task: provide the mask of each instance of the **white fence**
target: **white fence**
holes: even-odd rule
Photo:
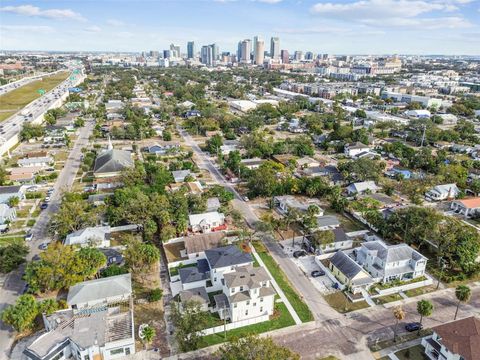
[[[410,290],[413,289],[430,285],[434,282],[433,281],[428,275],[426,280],[411,283],[390,288],[381,290],[379,289],[375,290],[378,292],[379,296],[388,295],[402,291]]]
[[[262,322],[268,321],[269,320],[269,316],[268,314],[260,316],[250,319],[243,320],[234,322],[235,323],[227,323],[224,327],[223,325],[210,328],[202,330],[201,335],[206,336],[204,335],[209,335],[223,332],[226,326],[226,331],[246,326],[256,324]]]

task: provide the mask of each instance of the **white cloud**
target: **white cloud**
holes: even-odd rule
[[[274,4],[279,3],[283,0],[255,0],[262,3],[270,4]]]
[[[27,33],[25,32],[36,33],[44,33],[42,34],[50,33],[54,32],[54,28],[47,26],[25,25],[0,25],[0,29],[3,31],[16,32]]]
[[[85,32],[92,33],[97,33],[102,31],[102,29],[98,26],[97,26],[93,25],[95,26],[90,26],[84,29]]]
[[[451,4],[428,2],[420,0],[362,0],[343,4],[334,3],[330,2],[326,3],[317,3],[310,10],[316,14],[336,16],[344,18],[367,18],[371,19],[381,17],[413,17],[434,11],[450,11],[454,10]]]
[[[5,6],[0,8],[0,12],[7,12],[16,14],[24,16],[35,17],[40,17],[52,19],[68,19],[72,20],[85,21],[85,18],[80,15],[80,14],[69,9],[47,9],[43,10],[38,7],[31,5],[21,5],[19,6]]]
[[[114,26],[121,26],[125,25],[124,22],[121,21],[116,19],[108,19],[106,22],[107,25]]]
[[[424,30],[439,29],[451,29],[468,28],[474,26],[468,21],[461,17],[440,17],[438,18],[389,18],[386,22],[370,19],[365,19],[361,21],[364,24],[372,26],[388,26],[394,28],[403,28],[406,30],[419,30],[426,29]]]

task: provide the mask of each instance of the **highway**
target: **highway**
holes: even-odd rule
[[[24,108],[0,124],[0,143],[6,142],[14,136],[19,134],[22,128],[24,123],[28,123],[37,118],[47,111],[52,105],[56,101],[62,97],[67,92],[69,87],[73,87],[78,79],[70,80],[70,75],[66,80],[50,91],[39,98],[33,101]],[[83,69],[79,69],[80,73],[75,76],[79,76],[83,77]],[[71,66],[72,74],[74,69]]]
[[[26,77],[16,81],[0,86],[0,95],[3,95],[11,91],[16,89],[29,83],[47,76],[50,76],[62,71],[65,69],[61,69],[54,72],[48,73],[43,73],[36,75],[28,77]]]

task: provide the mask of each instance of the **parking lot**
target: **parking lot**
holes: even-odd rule
[[[322,294],[327,294],[336,291],[333,287],[332,281],[325,275],[314,277],[311,275],[313,271],[321,271],[320,267],[315,261],[315,255],[309,254],[296,258],[293,255],[295,251],[301,251],[301,239],[295,241],[295,245],[292,247],[292,239],[281,242],[283,250],[289,257],[301,270],[309,279],[318,291]]]

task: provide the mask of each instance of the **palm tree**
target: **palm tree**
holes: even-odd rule
[[[454,320],[456,320],[459,308],[461,302],[467,303],[470,300],[471,296],[471,290],[468,286],[464,285],[458,285],[455,291],[456,298],[458,299]]]
[[[420,323],[422,326],[422,321],[424,316],[427,317],[432,315],[434,309],[433,305],[430,301],[426,300],[421,300],[417,302],[417,311],[420,315]],[[420,334],[420,331],[421,325],[418,330],[418,334]]]
[[[398,306],[393,309],[393,314],[396,320],[395,326],[394,329],[394,342],[396,342],[397,329],[399,321],[404,320],[405,318],[405,313],[401,306]]]
[[[143,336],[143,341],[145,345],[145,349],[147,349],[147,345],[151,343],[155,337],[156,336],[156,332],[154,328],[152,326],[148,326],[144,328],[142,332]]]

